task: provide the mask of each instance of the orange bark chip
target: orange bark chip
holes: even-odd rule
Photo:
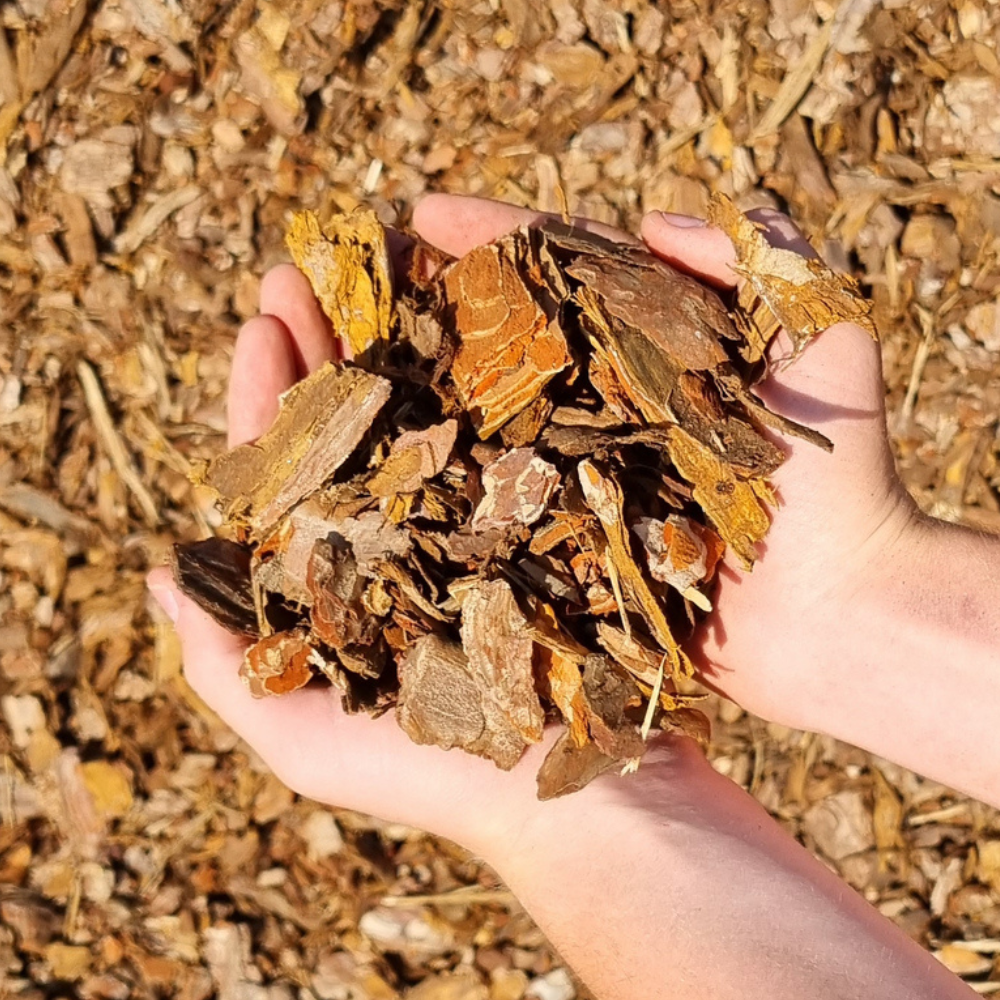
[[[477,248],[446,269],[442,283],[445,300],[453,311],[458,346],[451,373],[462,402],[469,411],[480,437],[485,439],[534,402],[548,382],[571,364],[567,344],[555,318],[548,315],[526,282],[512,244],[503,242]]]
[[[304,687],[314,677],[313,664],[316,653],[308,641],[304,632],[297,630],[273,634],[261,639],[247,650],[240,671],[240,675],[252,695],[257,698],[273,695],[283,695]]]

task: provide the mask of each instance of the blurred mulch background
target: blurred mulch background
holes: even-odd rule
[[[561,186],[573,211],[634,227],[646,209],[702,213],[710,189],[787,208],[833,261],[853,269],[875,301],[884,344],[890,427],[905,480],[926,511],[988,529],[1000,527],[998,440],[1000,336],[1000,8],[995,0],[734,0],[645,3],[640,0],[271,0],[14,0],[0,8],[0,995],[21,997],[413,1000],[567,1000],[583,994],[518,905],[489,872],[448,843],[294,799],[185,686],[171,628],[151,611],[141,581],[174,539],[202,536],[218,523],[209,498],[187,481],[190,468],[223,445],[223,395],[236,328],[254,312],[261,273],[284,256],[282,228],[291,208],[372,203],[387,222],[402,220],[425,190],[473,192],[558,211]],[[879,909],[986,994],[1000,991],[1000,817],[977,803],[834,741],[782,729],[715,700],[714,764],[745,787]]]

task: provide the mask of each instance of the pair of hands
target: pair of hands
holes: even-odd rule
[[[830,679],[822,675],[845,608],[871,588],[879,568],[892,563],[917,518],[897,479],[886,436],[879,348],[864,331],[850,323],[829,329],[795,362],[757,388],[771,409],[822,431],[835,445],[832,455],[799,440],[780,440],[789,458],[774,478],[782,502],[753,574],[725,565],[714,600],[716,610],[697,638],[701,673],[708,683],[757,714],[793,727],[823,729],[823,693]],[[175,623],[182,643],[186,677],[201,697],[256,750],[287,785],[308,798],[419,827],[456,840],[490,859],[538,813],[533,777],[547,746],[532,747],[524,764],[505,774],[481,759],[411,743],[389,714],[377,720],[345,715],[327,691],[306,689],[278,699],[252,699],[237,675],[246,642],[222,629],[176,589],[166,569],[150,574],[150,591]],[[277,412],[279,395],[320,365],[341,355],[306,278],[289,264],[268,273],[261,287],[261,315],[246,323],[237,340],[229,389],[229,446],[255,439],[267,429]],[[488,200],[434,194],[417,205],[412,225],[423,239],[456,257],[538,217],[537,213]],[[643,220],[642,237],[649,249],[669,262],[723,289],[734,286],[733,248],[726,235],[692,218],[652,213]],[[811,256],[815,253],[786,217],[773,212],[757,215],[772,242]],[[578,224],[619,240],[635,240],[631,235],[585,220]]]

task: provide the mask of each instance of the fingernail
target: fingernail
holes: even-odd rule
[[[150,593],[164,612],[173,623],[176,623],[179,613],[179,608],[175,594],[171,588],[150,587]]]
[[[666,212],[659,212],[660,216],[664,222],[675,228],[685,229],[702,228],[707,225],[706,220],[696,217],[685,215]]]

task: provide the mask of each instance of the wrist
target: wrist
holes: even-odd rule
[[[946,781],[947,773],[935,772],[935,755],[913,744],[914,734],[935,735],[937,748],[954,738],[963,743],[961,713],[948,707],[950,690],[979,691],[979,696],[997,705],[992,672],[983,670],[983,664],[995,663],[1000,643],[1000,615],[997,610],[1000,593],[1000,540],[980,536],[973,531],[930,518],[912,510],[906,520],[886,537],[853,588],[846,588],[832,606],[838,620],[829,633],[824,669],[807,671],[811,678],[798,725],[839,738]],[[946,688],[939,688],[947,672]]]
[[[897,495],[886,498],[882,512],[869,530],[833,541],[842,551],[829,554],[828,565],[838,569],[827,578],[816,582],[817,600],[801,618],[796,632],[785,638],[783,658],[800,681],[790,692],[792,699],[784,698],[784,717],[766,716],[794,728],[816,731],[843,738],[845,720],[856,715],[859,700],[868,698],[873,671],[881,671],[890,660],[894,634],[911,615],[914,595],[910,582],[924,571],[936,546],[936,522],[923,516],[900,486]]]
[[[623,776],[613,769],[598,777],[581,791],[541,803],[535,795],[533,779],[531,800],[511,798],[501,820],[491,826],[487,842],[482,845],[481,856],[513,885],[534,885],[542,871],[549,883],[562,872],[570,882],[580,877],[579,869],[569,859],[585,859],[589,870],[599,869],[625,829],[632,836],[639,836],[642,828],[662,825],[673,808],[683,809],[682,802],[702,800],[706,782],[716,780],[728,786],[728,781],[715,773],[696,744],[686,737],[660,736],[653,741],[637,772]],[[533,776],[537,763],[521,762]]]
[[[964,995],[965,987],[793,842],[745,792],[713,770],[690,740],[666,738],[651,748],[638,772],[622,779],[610,772],[575,795],[541,804],[493,861],[495,868],[556,948],[594,994],[612,1000],[626,1000],[666,994],[699,997],[791,998],[807,995],[818,998],[868,995],[873,988],[896,1000]],[[749,975],[746,955],[755,956]]]

